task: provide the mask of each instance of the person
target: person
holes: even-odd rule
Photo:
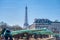
[[[1,37],[4,37],[4,33],[6,29],[7,28],[3,28],[1,32]]]
[[[12,32],[8,29],[6,29],[4,37],[5,37],[5,40],[8,40],[8,38],[11,40],[13,40],[11,33]]]
[[[1,32],[1,39],[4,39],[4,33],[6,29],[7,28],[3,28]]]
[[[9,37],[9,40],[13,40],[11,33],[12,32],[8,29],[4,28],[2,31],[2,36],[6,39],[4,40],[8,40]]]

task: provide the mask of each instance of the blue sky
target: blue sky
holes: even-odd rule
[[[29,24],[32,24],[35,18],[39,18],[43,19],[41,18],[48,19],[49,19],[53,21],[55,20],[59,20],[60,22],[60,0],[0,0],[0,21],[3,21],[10,25],[15,25],[16,24],[22,26],[23,26],[24,22],[25,12],[25,7],[27,3],[28,9],[28,20]]]

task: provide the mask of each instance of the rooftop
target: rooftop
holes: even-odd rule
[[[53,22],[48,19],[35,19],[34,23],[50,23]]]

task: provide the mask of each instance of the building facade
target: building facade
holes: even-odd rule
[[[48,19],[35,19],[32,25],[30,25],[29,29],[37,29],[46,28],[53,31],[54,32],[59,33],[60,31],[60,22],[56,21],[54,21],[54,22]]]

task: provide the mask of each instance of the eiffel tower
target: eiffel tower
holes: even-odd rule
[[[25,10],[25,20],[24,25],[24,29],[27,29],[29,24],[28,23],[28,18],[27,9],[28,9],[26,5]]]

